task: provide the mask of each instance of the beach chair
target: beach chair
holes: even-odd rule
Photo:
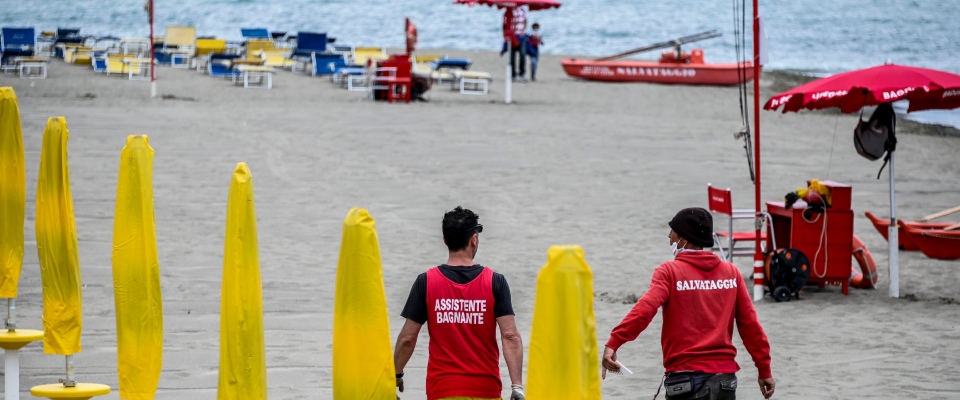
[[[132,38],[125,38],[120,40],[119,45],[119,51],[121,54],[125,54],[133,56],[143,56],[148,54],[150,43],[148,39]]]
[[[233,78],[239,74],[232,66],[232,61],[240,57],[238,54],[212,53],[209,58],[207,65],[207,71],[210,76],[218,77]]]
[[[36,44],[36,33],[34,28],[30,27],[4,27],[0,33],[0,66],[4,71],[18,68],[12,60],[16,57],[33,57]]]
[[[312,53],[312,58],[311,62],[312,66],[312,76],[323,75],[335,75],[343,68],[347,66],[347,62],[345,54],[332,53]]]
[[[186,68],[190,66],[190,61],[194,56],[196,48],[196,28],[192,26],[181,26],[169,25],[166,29],[161,52],[168,55],[171,66],[181,68]]]
[[[714,223],[714,246],[711,250],[720,252],[721,258],[730,262],[734,256],[748,256],[752,257],[755,253],[756,232],[752,230],[748,231],[734,231],[734,220],[748,220],[752,222],[755,218],[755,209],[732,209],[731,190],[717,188],[708,183],[708,208],[713,215],[722,214],[727,217],[727,230],[716,231],[720,224]],[[773,232],[772,219],[768,213],[762,212],[770,231]],[[765,247],[767,238],[767,233],[761,230],[760,237],[761,245]],[[777,249],[775,238],[772,238],[773,249]],[[737,248],[737,242],[745,244]]]
[[[104,63],[106,66],[106,73],[109,77],[110,74],[117,74],[121,75],[130,73],[139,74],[139,65],[132,65],[124,61],[125,59],[134,58],[133,56],[120,53],[105,53],[103,56]]]
[[[489,91],[489,84],[493,79],[490,73],[478,71],[460,70],[448,70],[453,77],[453,82],[452,86],[454,89],[459,88],[460,94],[481,95],[486,95]]]
[[[210,55],[216,53],[222,53],[226,52],[227,45],[227,41],[223,39],[197,39],[194,60],[195,65],[198,72],[206,70],[206,67],[209,61]]]
[[[374,100],[384,100],[390,103],[399,100],[409,103],[411,101],[412,85],[412,63],[409,57],[405,55],[394,55],[383,61],[375,62],[372,73],[369,89],[369,97]]]
[[[290,56],[293,61],[293,71],[298,72],[297,63],[302,63],[305,69],[307,63],[312,61],[312,53],[327,53],[327,33],[298,32],[296,44],[294,49]]]
[[[273,39],[268,29],[266,28],[240,28],[242,36],[244,40],[268,40],[272,41]]]

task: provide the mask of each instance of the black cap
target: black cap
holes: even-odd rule
[[[681,209],[668,224],[674,232],[694,245],[699,247],[706,248],[712,247],[714,243],[713,236],[713,223],[711,213],[705,209],[697,207]]]

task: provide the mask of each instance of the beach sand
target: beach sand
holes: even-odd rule
[[[191,70],[160,68],[159,91],[165,98],[149,99],[149,83],[93,73],[89,68],[52,62],[47,80],[22,80],[11,74],[0,76],[0,85],[13,86],[19,98],[27,161],[27,242],[17,310],[21,328],[41,329],[41,291],[34,231],[36,182],[43,129],[49,116],[66,116],[70,129],[69,158],[84,287],[83,352],[74,356],[78,380],[113,386],[109,399],[117,399],[115,322],[111,262],[112,232],[120,151],[128,134],[148,134],[156,153],[153,179],[165,317],[165,354],[158,399],[213,399],[217,388],[220,289],[227,194],[232,171],[238,162],[247,162],[253,174],[258,218],[270,397],[276,399],[331,399],[332,330],[335,276],[343,219],[351,206],[366,207],[377,221],[393,336],[402,327],[401,309],[416,275],[447,259],[439,228],[443,213],[459,204],[477,211],[485,227],[477,260],[504,274],[510,283],[519,328],[528,346],[536,276],[552,244],[581,244],[594,273],[598,340],[601,345],[631,307],[630,299],[643,293],[656,266],[670,258],[667,221],[682,207],[706,206],[706,184],[732,188],[735,208],[754,207],[743,144],[732,135],[741,128],[736,88],[594,83],[566,78],[555,55],[542,57],[538,82],[514,85],[512,106],[503,104],[503,60],[492,52],[441,51],[474,59],[474,69],[495,74],[489,96],[467,96],[436,86],[428,103],[390,104],[369,102],[363,93],[344,91],[323,78],[279,71],[272,90],[247,90]],[[887,244],[862,214],[869,210],[885,217],[889,212],[887,175],[876,177],[880,162],[869,162],[855,154],[850,138],[857,116],[828,112],[762,113],[763,200],[776,201],[814,177],[852,184],[856,231],[880,265],[881,281],[877,290],[808,289],[800,302],[776,303],[769,297],[755,304],[771,343],[776,395],[780,399],[960,398],[960,354],[960,262],[934,261],[917,252],[900,253],[900,299],[888,298]],[[896,162],[898,216],[912,219],[960,204],[960,138],[952,130],[902,123]],[[610,377],[602,384],[606,399],[651,398],[662,374],[659,315],[638,340],[622,347],[618,357],[636,374]],[[21,351],[21,389],[57,381],[63,373],[63,357],[44,354],[36,342]],[[425,329],[407,370],[405,399],[423,399],[428,336]],[[741,399],[759,399],[755,368],[736,334]],[[765,101],[784,78],[773,73],[762,80]],[[735,260],[745,276],[751,274],[751,258]],[[505,387],[511,384],[501,361]]]

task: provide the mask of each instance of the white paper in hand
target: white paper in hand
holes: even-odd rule
[[[624,372],[629,375],[631,375],[633,374],[631,370],[629,369],[619,361],[615,361],[616,363],[621,369],[620,375],[624,375]]]

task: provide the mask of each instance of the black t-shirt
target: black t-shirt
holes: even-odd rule
[[[426,295],[427,285],[427,273],[422,273],[417,278],[412,287],[401,316],[424,325],[428,319],[428,315]],[[509,287],[505,277],[501,274],[494,272],[492,279],[492,288],[494,299],[494,318],[509,315],[514,315]],[[484,268],[481,264],[468,267],[452,267],[444,264],[439,266],[439,270],[445,277],[458,284],[466,284],[477,278]]]

